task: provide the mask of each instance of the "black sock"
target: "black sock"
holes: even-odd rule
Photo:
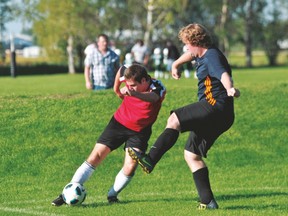
[[[206,167],[202,168],[193,173],[193,176],[196,188],[197,188],[198,194],[200,198],[200,202],[204,204],[209,204],[209,203],[214,197],[211,188],[209,178],[209,174],[208,169],[209,168]]]
[[[176,142],[179,136],[179,131],[174,129],[168,128],[166,128],[163,132],[158,138],[154,144],[151,148],[149,152],[149,156],[154,165],[156,165],[156,164],[161,158]]]

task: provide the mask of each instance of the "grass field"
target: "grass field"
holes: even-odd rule
[[[83,74],[72,75],[26,76],[14,78],[0,76],[0,153],[1,157],[0,168],[1,191],[0,196],[0,215],[37,215],[42,216],[61,215],[160,215],[255,215],[288,215],[288,155],[287,134],[288,118],[287,114],[288,94],[288,67],[283,67],[271,68],[239,69],[234,70],[235,85],[240,88],[242,95],[235,102],[236,119],[232,128],[217,140],[209,153],[206,161],[210,169],[211,184],[221,209],[214,211],[196,211],[197,195],[191,174],[183,158],[183,147],[188,134],[182,134],[175,145],[162,159],[152,174],[146,175],[139,168],[132,182],[119,196],[121,203],[110,206],[106,200],[107,192],[122,165],[124,152],[121,148],[110,154],[85,185],[88,193],[85,203],[79,207],[52,207],[51,202],[61,191],[65,184],[69,182],[76,169],[86,159],[98,137],[120,103],[112,91],[92,92],[85,90]],[[158,119],[153,128],[153,134],[150,141],[150,146],[164,128],[170,110],[196,100],[196,79],[184,79],[178,80],[163,80],[167,88],[168,92]]]

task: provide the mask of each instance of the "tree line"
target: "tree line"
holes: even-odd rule
[[[288,10],[288,2],[284,0],[171,0],[73,0],[66,1],[56,0],[22,0],[21,4],[12,5],[13,10],[7,10],[8,0],[0,0],[1,13],[0,26],[5,26],[6,18],[12,14],[25,20],[33,23],[31,31],[35,38],[36,43],[45,48],[51,60],[67,61],[69,73],[74,73],[76,67],[82,68],[84,55],[83,51],[86,45],[95,39],[98,34],[105,33],[115,42],[117,47],[122,48],[123,51],[138,38],[142,38],[147,45],[152,48],[154,44],[172,38],[178,44],[177,33],[180,28],[192,22],[197,22],[206,26],[212,33],[219,48],[228,56],[233,47],[240,46],[245,48],[246,66],[252,67],[252,50],[260,47],[264,50],[271,66],[276,64],[276,60],[280,50],[279,41],[288,39],[288,22],[287,18]]]

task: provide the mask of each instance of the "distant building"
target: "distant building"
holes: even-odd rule
[[[17,35],[13,36],[14,46],[16,50],[21,50],[25,48],[26,47],[33,46],[33,38],[31,36],[22,34],[15,34]],[[4,48],[6,49],[10,49],[10,35],[9,37],[8,35],[4,41]]]
[[[21,34],[15,34],[17,35],[13,36],[14,49],[15,49],[17,55],[20,55],[26,58],[37,57],[44,55],[44,51],[43,48],[34,45],[32,36]],[[6,54],[9,54],[10,52],[10,37],[6,37],[3,44],[4,44],[4,49],[6,50]]]
[[[278,41],[278,45],[279,45],[281,49],[288,49],[288,39],[284,39],[286,40]]]
[[[43,48],[42,48],[38,46],[29,46],[31,47],[26,47],[24,48],[22,53],[23,57],[28,58],[32,58],[42,56],[44,55],[44,51]]]

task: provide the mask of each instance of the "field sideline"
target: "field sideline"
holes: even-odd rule
[[[119,194],[120,204],[109,205],[106,200],[107,192],[122,165],[124,149],[120,148],[108,156],[104,163],[99,166],[89,181],[85,184],[88,194],[85,203],[79,207],[52,207],[51,202],[69,181],[77,168],[87,157],[94,145],[95,141],[102,131],[121,102],[111,90],[96,92],[90,92],[85,89],[83,74],[70,75],[66,74],[35,76],[21,76],[14,79],[9,77],[0,77],[0,152],[1,156],[0,169],[1,190],[0,197],[0,215],[6,216],[15,215],[63,216],[102,215],[174,215],[261,215],[288,215],[287,199],[288,195],[288,150],[287,141],[288,67],[271,68],[233,69],[234,84],[241,89],[241,97],[235,100],[236,119],[232,128],[217,140],[209,153],[206,161],[210,169],[211,185],[220,209],[215,211],[196,211],[197,195],[191,174],[183,158],[183,147],[188,134],[182,134],[175,145],[162,159],[151,175],[144,174],[139,168],[130,185]],[[153,132],[150,142],[150,146],[164,128],[170,110],[197,100],[196,95],[197,81],[193,78],[177,80],[162,80],[167,88],[167,94],[158,118],[153,127]]]

